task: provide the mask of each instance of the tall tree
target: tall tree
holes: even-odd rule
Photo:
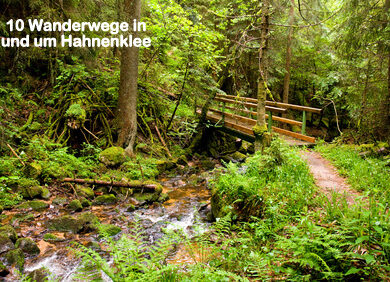
[[[286,71],[284,79],[283,96],[283,102],[288,104],[289,100],[289,90],[290,84],[291,70],[292,48],[293,35],[294,27],[293,27],[295,16],[294,10],[295,0],[291,0],[291,4],[289,14],[289,24],[287,41],[286,60]]]
[[[268,144],[270,139],[270,135],[267,129],[267,125],[265,119],[265,110],[267,91],[267,53],[269,33],[269,29],[270,7],[269,0],[264,0],[263,3],[261,17],[261,32],[259,54],[259,73],[258,88],[257,97],[258,101],[257,110],[257,121],[256,125],[253,129],[255,136],[255,151],[263,151],[264,147]]]
[[[138,65],[139,49],[135,47],[123,48],[121,52],[120,82],[119,91],[119,95],[117,111],[117,122],[119,129],[119,134],[117,144],[120,146],[125,147],[126,152],[130,155],[132,155],[137,132],[137,111]],[[141,0],[125,0],[123,10],[125,19],[132,25],[134,19],[139,20],[141,12]],[[137,32],[133,31],[133,36],[137,36]]]

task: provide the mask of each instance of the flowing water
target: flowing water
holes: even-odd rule
[[[122,228],[122,232],[115,237],[118,238],[123,234],[129,233],[132,225],[136,220],[141,226],[150,244],[164,236],[163,229],[181,229],[191,236],[194,232],[194,227],[201,230],[207,230],[209,224],[206,219],[210,209],[209,203],[210,195],[207,186],[207,179],[200,176],[179,176],[172,178],[159,180],[170,199],[162,204],[153,204],[147,207],[141,207],[132,212],[127,211],[129,200],[116,205],[100,206],[93,206],[82,211],[92,211],[103,224],[113,224]],[[21,216],[29,216],[30,220],[19,221],[14,219],[16,214],[20,217],[21,212],[12,210],[7,212],[7,217],[3,220],[2,224],[12,224],[20,236],[32,238],[38,245],[41,251],[40,255],[34,258],[26,258],[25,273],[44,267],[52,273],[51,277],[64,281],[74,281],[74,275],[80,262],[69,250],[70,242],[75,241],[85,245],[91,242],[99,242],[98,234],[94,233],[80,234],[74,234],[66,232],[50,232],[63,239],[63,242],[50,243],[43,241],[43,235],[48,232],[46,225],[48,220],[70,213],[66,208],[50,204],[50,208],[42,212],[27,211]],[[178,248],[176,252],[174,261],[186,261],[180,258],[182,250]],[[5,281],[15,281],[16,275],[12,273],[7,276]],[[72,216],[78,216],[75,212]]]

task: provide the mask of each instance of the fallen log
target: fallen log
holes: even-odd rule
[[[155,191],[157,186],[158,185],[152,184],[144,184],[140,183],[124,182],[104,181],[99,180],[87,179],[82,179],[64,178],[61,182],[68,183],[89,184],[103,186],[107,186],[120,187],[138,189],[145,189]]]

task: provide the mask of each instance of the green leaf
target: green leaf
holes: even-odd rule
[[[349,269],[347,273],[345,273],[345,276],[356,274],[360,272],[361,270],[354,267],[353,267]]]
[[[365,241],[368,241],[369,240],[369,236],[364,236],[357,238],[355,244],[360,244]]]

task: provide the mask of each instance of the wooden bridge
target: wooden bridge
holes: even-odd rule
[[[257,109],[257,99],[251,98],[238,97],[230,95],[225,95],[217,94],[215,98],[215,106],[209,109],[207,115],[207,119],[223,130],[250,142],[254,142],[255,137],[252,128],[256,125]],[[310,145],[316,142],[315,137],[306,135],[307,113],[321,114],[321,109],[297,105],[283,103],[270,101],[266,101],[266,117],[268,120],[268,128],[269,132],[275,132],[281,134],[282,139],[286,139],[289,144],[294,145]],[[302,121],[276,116],[292,110],[302,112]],[[300,127],[301,131],[300,133],[287,130],[274,125],[287,124]]]

